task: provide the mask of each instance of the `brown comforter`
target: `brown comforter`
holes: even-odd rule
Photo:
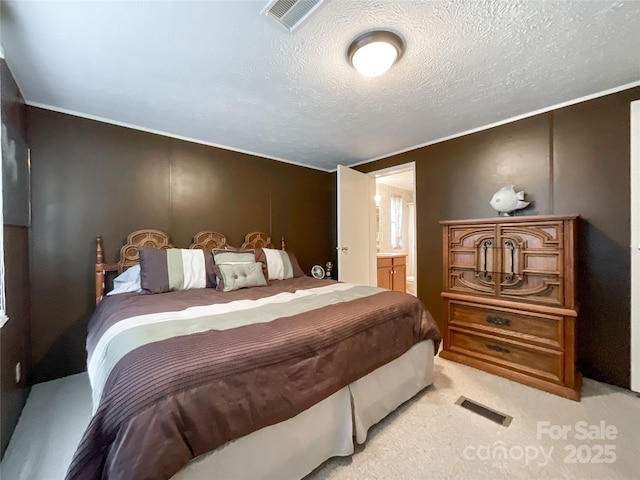
[[[419,300],[409,295],[385,290],[366,297],[260,323],[223,330],[212,330],[175,337],[141,346],[126,354],[110,372],[96,411],[75,454],[66,479],[168,479],[192,459],[229,441],[270,425],[289,419],[361,377],[405,353],[411,346],[425,339],[433,339],[438,344],[440,337],[436,324]],[[189,290],[155,295],[125,294],[104,298],[90,321],[87,348],[90,357],[101,335],[112,325],[134,315],[183,309],[187,306],[263,298],[279,293],[331,284],[336,282],[303,277],[275,282],[268,286],[223,293],[210,289]]]

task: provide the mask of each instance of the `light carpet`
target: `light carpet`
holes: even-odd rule
[[[582,401],[578,403],[524,386],[438,357],[435,362],[436,373],[434,383],[370,430],[368,440],[350,457],[330,459],[307,476],[304,480],[381,479],[563,479],[637,479],[640,471],[640,400],[633,392],[585,379]],[[91,415],[90,389],[87,377],[84,373],[34,386],[0,468],[2,480],[54,480],[62,478]],[[461,395],[513,417],[510,427],[500,426],[455,404]]]
[[[542,479],[548,480],[617,479],[630,480],[640,478],[640,399],[632,392],[585,378],[581,402],[575,402],[550,394],[438,357],[435,362],[436,373],[434,383],[371,429],[367,441],[350,457],[329,459],[304,480],[381,479]],[[461,395],[513,417],[511,425],[504,427],[454,404]],[[602,437],[582,439],[586,431],[594,436]]]

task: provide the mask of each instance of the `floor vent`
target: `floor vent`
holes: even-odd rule
[[[271,0],[265,7],[261,13],[273,19],[291,33],[304,22],[325,0]]]
[[[508,427],[512,421],[513,417],[501,413],[464,397],[460,397],[455,403],[460,406],[503,426]]]

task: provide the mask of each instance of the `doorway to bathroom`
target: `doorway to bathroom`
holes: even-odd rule
[[[415,165],[413,162],[370,173],[376,179],[376,249],[378,286],[417,295],[416,226],[415,177]]]

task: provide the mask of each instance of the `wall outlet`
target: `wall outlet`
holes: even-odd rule
[[[15,376],[16,384],[20,383],[22,376],[22,367],[21,362],[17,362],[15,366]]]

